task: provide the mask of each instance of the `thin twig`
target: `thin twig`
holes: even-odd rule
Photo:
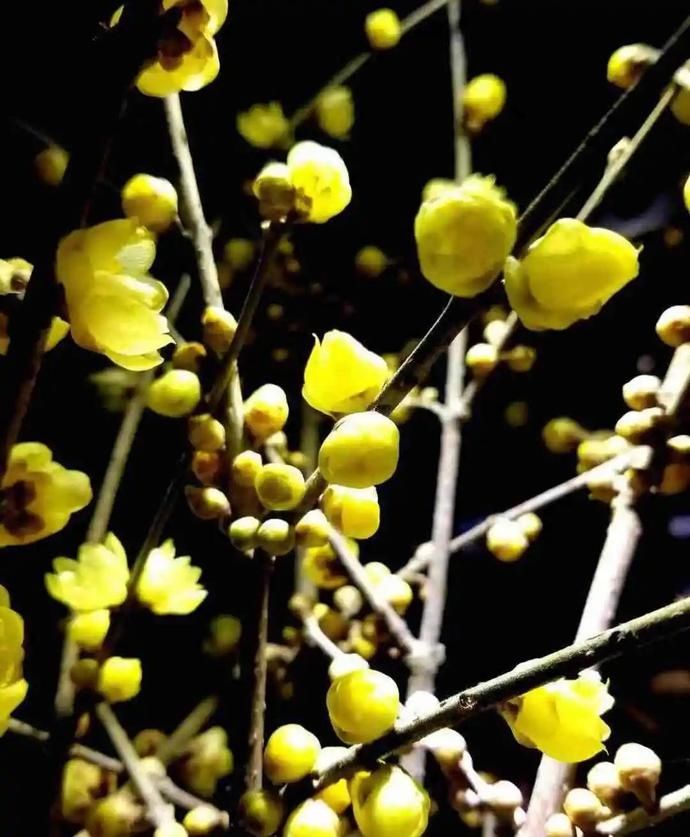
[[[329,658],[332,660],[344,655],[344,652],[325,633],[321,628],[318,621],[313,613],[307,612],[302,615],[302,619],[305,638],[309,644],[318,648]]]
[[[580,643],[575,643],[536,660],[529,661],[512,670],[463,691],[443,701],[439,708],[424,716],[402,723],[391,732],[372,742],[352,747],[336,762],[316,777],[316,789],[319,790],[337,780],[352,773],[359,766],[396,753],[431,733],[446,727],[453,727],[468,719],[554,680],[575,675],[582,670],[637,651],[645,645],[665,640],[690,629],[690,596],[624,623]]]
[[[354,554],[341,534],[329,525],[328,536],[329,542],[346,572],[352,582],[360,591],[372,611],[380,617],[397,645],[401,650],[406,658],[416,659],[421,650],[420,644],[415,638],[404,620],[394,609],[389,602],[380,596],[371,582],[358,558]]]
[[[127,734],[109,705],[105,703],[98,703],[95,709],[95,713],[105,728],[114,747],[120,757],[131,780],[139,796],[145,804],[150,821],[157,827],[163,826],[174,821],[174,808],[165,802],[150,776],[142,766],[139,758]]]
[[[648,459],[649,449],[644,446],[640,446],[611,459],[540,493],[507,510],[491,515],[451,541],[451,551],[455,553],[484,537],[495,521],[500,518],[514,519],[529,512],[534,512],[586,487],[594,477],[621,472],[633,464],[644,463]],[[429,562],[428,544],[423,544],[412,558],[397,573],[408,580],[426,567]]]
[[[190,741],[200,732],[217,710],[219,702],[217,695],[210,695],[199,702],[175,729],[172,733],[163,740],[157,749],[155,755],[157,759],[165,765],[169,764],[180,756]]]
[[[410,662],[410,676],[407,688],[408,697],[417,691],[434,693],[436,674],[443,659],[443,651],[439,648],[446,603],[448,570],[455,515],[455,505],[462,439],[462,421],[459,409],[462,397],[465,370],[464,365],[468,333],[465,327],[453,341],[448,349],[443,412],[441,420],[441,436],[432,527],[433,554],[430,563],[426,596],[422,612],[419,639],[427,653],[416,655]],[[468,138],[463,128],[462,92],[466,82],[466,61],[464,44],[460,26],[461,0],[454,0],[447,5],[454,126],[455,181],[461,182],[471,173],[471,151]],[[424,780],[426,751],[417,747],[404,757],[403,764],[409,773],[422,784]]]
[[[367,51],[357,55],[350,60],[329,79],[307,103],[296,110],[290,119],[290,126],[293,131],[310,116],[314,109],[319,98],[325,90],[345,84],[360,69],[377,53],[373,51]],[[401,21],[401,32],[406,34],[449,2],[449,0],[429,0]]]
[[[604,835],[621,835],[628,834],[652,827],[673,817],[690,810],[690,785],[686,785],[665,795],[660,798],[658,808],[654,813],[650,813],[639,807],[627,813],[619,814],[597,825],[593,830],[593,834]]]

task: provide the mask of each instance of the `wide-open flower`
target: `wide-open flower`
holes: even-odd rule
[[[179,9],[182,15],[175,28],[165,33],[159,42],[155,60],[141,72],[137,80],[137,88],[145,95],[163,97],[181,91],[196,91],[206,86],[217,77],[220,67],[217,48],[213,37],[227,18],[228,0],[162,0],[161,6],[163,11]]]
[[[383,358],[367,349],[358,341],[346,332],[332,330],[325,334],[321,343],[317,337],[304,371],[303,398],[314,408],[327,414],[357,412],[365,409],[374,401],[389,376],[388,366]]]
[[[51,450],[41,443],[25,442],[12,446],[7,469],[0,486],[0,546],[27,544],[42,539],[64,528],[73,513],[83,508],[91,501],[92,493],[88,476],[80,471],[68,470],[53,460]]]
[[[609,737],[610,729],[600,716],[611,708],[614,702],[608,691],[607,686],[599,680],[596,674],[586,673],[573,680],[563,679],[535,689],[508,703],[501,712],[510,726],[517,741],[526,746],[536,748],[552,758],[567,763],[576,763],[590,758],[605,748],[603,743]]]
[[[290,151],[286,160],[292,185],[295,191],[295,210],[303,220],[315,223],[324,223],[344,210],[350,202],[352,195],[347,167],[338,152],[332,149],[311,141],[304,141],[296,144]]]
[[[127,588],[129,573],[126,554],[120,542],[113,533],[109,533],[102,544],[86,543],[79,548],[77,560],[61,557],[55,559],[53,563],[54,572],[45,574],[45,582],[49,594],[72,610],[77,612],[92,611],[117,606],[123,603],[127,596]]]
[[[200,568],[191,565],[191,558],[187,556],[175,557],[175,548],[172,540],[168,539],[159,547],[150,551],[137,586],[136,595],[140,602],[149,607],[155,614],[188,614],[195,610],[207,596],[207,592],[198,582],[201,572]]]
[[[597,313],[606,302],[637,275],[639,270],[638,250],[622,236],[610,230],[590,227],[578,220],[565,218],[554,223],[543,236],[535,241],[521,260],[509,258],[505,265],[505,287],[511,305],[524,325],[531,330],[564,329],[578,320],[587,318]]]
[[[84,348],[102,353],[119,366],[137,371],[153,368],[163,361],[158,350],[174,341],[168,332],[168,321],[160,313],[168,298],[166,286],[147,275],[156,255],[155,239],[145,228],[138,226],[136,219],[119,219],[70,233],[60,243],[57,254],[56,268],[58,280],[64,285],[73,339]]]
[[[28,690],[28,685],[22,676],[24,626],[22,617],[11,608],[9,593],[4,587],[0,586],[0,734],[5,733],[10,715],[23,700]]]

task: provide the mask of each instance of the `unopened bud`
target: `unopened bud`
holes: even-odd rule
[[[653,807],[656,799],[656,789],[661,775],[662,765],[659,756],[651,749],[642,745],[634,743],[629,743],[621,746],[618,750],[614,759],[614,763],[622,786],[627,791],[632,792],[646,809]]]
[[[210,486],[215,485],[220,482],[224,469],[224,461],[220,453],[214,452],[194,451],[191,462],[191,470],[200,483],[206,486]]]
[[[656,332],[660,339],[666,344],[675,348],[686,342],[690,342],[690,305],[677,305],[669,308],[662,313],[656,324]]]
[[[263,522],[258,529],[256,538],[257,546],[262,549],[270,555],[277,556],[281,556],[290,552],[294,546],[294,532],[288,522],[284,520],[276,518],[271,518]]]
[[[207,486],[199,487],[187,485],[185,489],[185,494],[189,508],[195,516],[203,520],[218,520],[229,516],[231,512],[230,502],[224,493],[219,489]]]
[[[510,369],[515,372],[524,373],[531,370],[536,360],[537,352],[533,347],[524,345],[518,345],[509,351],[503,354],[503,358],[507,363]]]
[[[664,412],[660,407],[651,407],[638,411],[632,410],[624,414],[616,423],[615,430],[617,434],[633,444],[643,444],[650,441],[654,431],[663,418]]]
[[[604,807],[594,793],[584,788],[574,788],[567,793],[563,805],[563,809],[573,824],[586,831],[590,830],[610,812]]]
[[[534,512],[528,512],[516,518],[515,522],[520,526],[527,539],[531,542],[535,540],[539,535],[543,527],[541,519]]]
[[[484,377],[490,374],[497,364],[499,359],[497,349],[489,343],[478,343],[468,349],[465,360],[467,366],[476,377]]]
[[[237,321],[233,315],[220,306],[207,306],[203,312],[201,321],[202,327],[203,343],[220,357],[226,354],[233,340],[237,327]]]
[[[489,344],[495,347],[499,347],[503,342],[507,335],[508,331],[508,324],[502,319],[493,319],[488,322],[483,331],[484,340]]]
[[[344,585],[334,591],[333,596],[334,603],[345,617],[350,618],[359,613],[363,606],[363,598],[358,588],[352,585]]]
[[[500,780],[489,786],[488,791],[488,798],[487,802],[493,812],[502,819],[512,819],[516,809],[522,806],[523,800],[523,795],[519,788],[511,782],[504,780]]]
[[[587,788],[594,793],[602,803],[611,809],[617,809],[620,805],[624,792],[617,769],[612,762],[600,762],[592,767],[587,774]]]
[[[214,418],[209,413],[191,416],[188,421],[188,440],[192,447],[196,450],[208,452],[215,452],[221,450],[225,445],[226,436],[224,427],[221,422]]]
[[[271,162],[264,166],[255,179],[252,188],[255,196],[259,202],[259,210],[262,217],[272,221],[281,221],[295,209],[295,191],[292,181],[290,170],[285,163]]]
[[[566,814],[558,813],[550,816],[545,824],[545,837],[576,837],[576,832],[574,826]]]
[[[260,524],[259,518],[251,516],[245,516],[232,521],[228,530],[229,537],[234,547],[239,550],[245,552],[249,551],[256,547],[257,543],[257,535]]]
[[[207,352],[205,346],[199,342],[192,341],[178,345],[173,354],[171,361],[173,368],[185,370],[199,374],[203,360],[207,357]]]
[[[647,374],[640,374],[624,384],[622,390],[623,399],[627,405],[633,410],[645,410],[643,409],[657,406],[657,395],[662,382],[659,377]]]

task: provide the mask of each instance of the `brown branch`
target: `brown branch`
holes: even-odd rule
[[[634,652],[646,645],[665,640],[690,629],[690,596],[619,625],[582,642],[573,644],[538,659],[526,662],[517,668],[462,691],[443,701],[438,709],[422,717],[397,725],[393,731],[370,743],[354,746],[327,770],[315,777],[315,789],[319,790],[345,776],[349,775],[360,766],[399,752],[429,734],[445,727],[452,727],[540,686],[563,677],[574,676],[582,670]]]

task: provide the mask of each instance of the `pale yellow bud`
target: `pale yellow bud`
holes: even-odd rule
[[[385,50],[396,46],[402,36],[402,30],[400,21],[397,15],[392,9],[382,8],[370,13],[365,20],[365,32],[370,45],[374,50]]]
[[[190,444],[195,450],[199,450],[207,452],[215,452],[221,450],[225,445],[225,430],[221,422],[214,418],[208,413],[192,416],[188,421],[188,439]]]
[[[290,552],[294,546],[294,531],[287,521],[282,520],[275,518],[264,521],[260,526],[256,535],[256,545],[270,555],[281,556]]]
[[[172,368],[185,370],[199,374],[203,360],[207,357],[206,349],[202,343],[192,341],[178,345],[175,350],[171,359]]]
[[[533,512],[528,512],[518,517],[515,521],[520,527],[529,541],[534,541],[538,536],[542,529],[542,523],[540,518]]]
[[[244,403],[244,416],[245,424],[256,440],[263,440],[282,429],[286,422],[289,414],[289,409],[286,394],[282,388],[273,384],[265,384],[257,389]]]
[[[545,445],[550,452],[555,453],[567,453],[575,450],[580,443],[587,437],[587,432],[583,427],[573,420],[566,417],[551,419],[543,428],[542,435]]]
[[[189,508],[195,516],[203,520],[218,520],[229,516],[231,509],[227,496],[219,489],[209,486],[199,487],[189,485],[185,487],[185,495]]]
[[[172,369],[165,373],[151,384],[147,397],[147,404],[150,409],[160,415],[171,418],[180,418],[194,412],[201,399],[201,385],[198,377],[195,373],[180,369]]]
[[[499,357],[497,349],[489,343],[476,343],[467,350],[465,362],[469,370],[478,378],[485,377],[491,373],[498,363]]]
[[[229,528],[228,533],[232,543],[235,548],[241,551],[251,551],[257,544],[257,533],[261,524],[258,518],[250,516],[245,516],[232,521]]]
[[[172,226],[177,218],[178,208],[178,197],[174,187],[168,180],[145,174],[137,174],[128,180],[124,186],[121,195],[123,212],[125,216],[137,219],[140,224],[157,233],[164,232]]]
[[[566,814],[558,813],[550,816],[545,824],[545,837],[576,837],[576,831],[574,826]]]
[[[633,378],[624,384],[622,390],[623,399],[627,405],[633,410],[641,410],[657,406],[657,395],[662,382],[659,377],[652,375],[642,374]]]
[[[263,218],[273,221],[280,221],[287,217],[295,208],[295,190],[288,166],[284,163],[272,162],[263,167],[255,179],[252,188],[255,196],[259,202],[259,210]]]
[[[583,830],[590,830],[610,812],[603,806],[596,795],[589,790],[582,788],[574,788],[567,793],[563,805],[563,809],[572,823]]]
[[[587,788],[594,793],[603,804],[612,809],[619,808],[624,792],[617,769],[614,764],[610,762],[600,762],[592,767],[587,774]]]
[[[617,434],[633,444],[643,444],[653,439],[654,432],[664,417],[664,411],[658,407],[651,407],[638,411],[630,411],[624,414],[616,423],[615,430]]]
[[[302,516],[295,526],[295,532],[296,542],[299,546],[306,547],[315,547],[322,546],[328,543],[328,536],[330,528],[328,521],[322,511],[318,509],[313,509]]]
[[[656,789],[661,775],[662,765],[660,758],[654,751],[647,747],[634,743],[629,743],[621,746],[617,751],[614,762],[622,787],[636,796],[645,807],[651,806],[656,798]]]
[[[677,305],[669,308],[664,311],[659,318],[656,324],[656,332],[660,339],[666,344],[675,348],[686,342],[690,342],[690,305]]]
[[[221,357],[226,354],[233,340],[237,327],[237,321],[233,315],[220,306],[206,306],[201,318],[203,343],[214,352],[217,356]]]
[[[259,500],[266,509],[277,511],[285,511],[293,509],[301,502],[305,492],[305,480],[302,472],[292,466],[280,463],[263,465],[257,476],[254,484]]]
[[[516,521],[505,518],[500,518],[489,529],[486,536],[487,549],[498,559],[505,562],[512,562],[518,560],[524,553],[529,545],[529,541],[521,525]]]
[[[69,162],[69,154],[62,147],[55,145],[50,145],[37,154],[34,160],[34,167],[37,177],[44,183],[50,186],[56,187],[60,184],[63,178]]]

